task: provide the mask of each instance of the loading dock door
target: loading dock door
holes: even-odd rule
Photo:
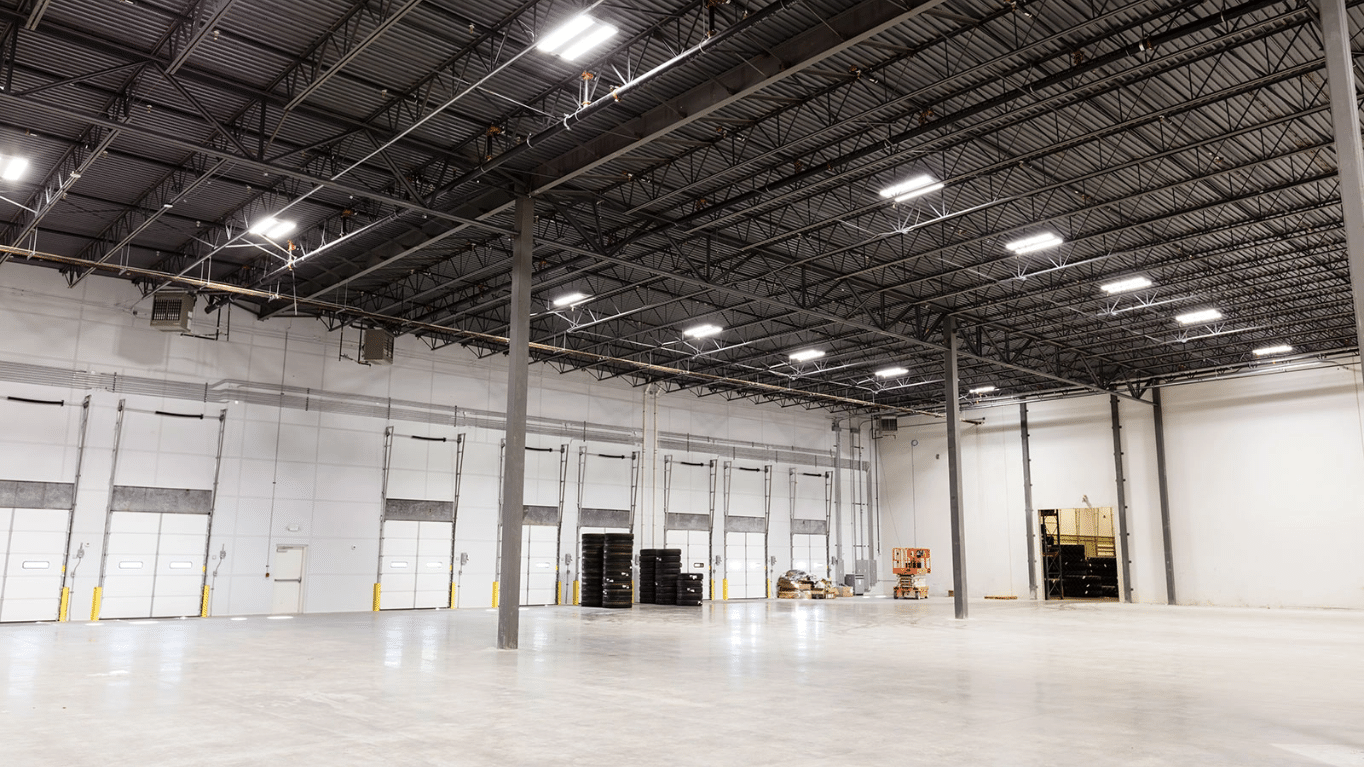
[[[682,553],[682,572],[702,574],[704,580],[709,580],[710,532],[706,530],[682,530],[668,529],[665,534],[665,547],[672,549],[680,549]],[[703,594],[709,594],[708,585],[703,585]]]
[[[380,584],[380,609],[426,609],[450,606],[451,584],[453,523],[444,521],[390,520],[383,521]]]
[[[0,622],[57,620],[63,580],[64,554],[69,509],[0,509]]]
[[[769,529],[771,490],[771,466],[745,467],[727,461],[724,466],[724,520],[725,542],[724,571],[729,599],[760,599],[768,597],[768,567],[767,536]]]
[[[522,542],[521,605],[555,605],[558,575],[554,565],[558,555],[558,543],[559,527],[544,525],[524,525],[522,529]]]
[[[830,554],[828,533],[832,508],[832,472],[809,472],[791,468],[789,477],[791,552],[793,569],[805,571],[818,578],[830,578]]]
[[[767,597],[766,559],[765,534],[749,532],[726,532],[726,558],[728,586],[728,599],[744,599],[748,598],[761,599]]]
[[[100,616],[104,618],[139,618],[195,616],[200,614],[202,596],[201,592],[209,518],[207,514],[155,512],[112,512],[105,558],[106,570]]]

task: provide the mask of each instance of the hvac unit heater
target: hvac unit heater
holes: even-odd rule
[[[889,433],[896,433],[898,430],[898,418],[882,418],[879,422],[879,431],[884,434]]]
[[[190,331],[192,314],[195,304],[195,297],[187,292],[179,291],[162,291],[153,296],[150,326],[164,332],[186,333]]]
[[[394,336],[386,330],[375,328],[362,330],[360,358],[361,364],[380,365],[392,365],[394,353]]]

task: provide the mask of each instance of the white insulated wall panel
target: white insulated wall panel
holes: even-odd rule
[[[40,387],[0,384],[0,479],[46,482],[72,482],[74,476],[82,408],[78,399],[63,406],[27,403],[8,400],[6,396],[22,396],[34,399],[55,400],[67,399],[72,395],[64,391],[46,390]]]

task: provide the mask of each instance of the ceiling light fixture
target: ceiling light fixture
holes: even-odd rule
[[[273,240],[278,240],[283,238],[294,231],[297,225],[294,221],[280,220],[272,217],[268,217],[258,222],[249,231],[254,234]]]
[[[11,181],[20,179],[24,174],[28,167],[29,161],[23,158],[13,157],[6,160],[0,156],[0,164],[3,164],[3,171],[0,171],[0,179]]]
[[[806,349],[790,354],[789,358],[794,361],[799,362],[805,362],[820,358],[825,356],[825,351],[817,349]]]
[[[944,184],[927,175],[921,175],[882,190],[879,195],[885,198],[894,198],[894,202],[902,202],[912,198],[943,189]]]
[[[557,308],[561,308],[578,304],[586,300],[589,296],[580,292],[574,292],[557,298],[552,301],[552,305]]]
[[[1151,280],[1143,276],[1136,276],[1123,279],[1110,283],[1102,285],[1101,289],[1109,294],[1113,294],[1133,291],[1150,287],[1153,285]]]
[[[1286,344],[1281,344],[1261,348],[1253,350],[1253,354],[1257,356],[1264,356],[1284,354],[1290,353],[1294,351],[1294,347]]]
[[[992,385],[988,385],[971,389],[967,392],[970,394],[984,394],[991,393],[997,390],[997,387]]]
[[[903,376],[909,373],[908,369],[903,367],[896,366],[890,367],[875,372],[876,377],[887,378]]]
[[[617,33],[618,29],[611,25],[600,22],[584,14],[580,14],[544,36],[536,47],[543,52],[556,53],[566,60],[572,61],[596,47]]]
[[[714,324],[706,323],[685,330],[683,335],[694,338],[703,338],[712,336],[718,334],[723,331],[722,327]]]
[[[1011,242],[1004,245],[1007,249],[1019,255],[1056,247],[1065,241],[1058,235],[1052,232],[1045,232],[1040,234]]]
[[[1175,318],[1180,324],[1187,325],[1211,322],[1222,319],[1224,315],[1218,309],[1204,309],[1179,315]]]

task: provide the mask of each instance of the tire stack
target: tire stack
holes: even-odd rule
[[[633,590],[632,565],[633,552],[633,533],[605,534],[601,599],[600,606],[607,608],[632,608],[634,595]]]
[[[702,605],[704,578],[702,573],[683,573],[678,576],[676,583],[676,604],[680,606],[698,606]]]
[[[659,550],[655,549],[641,549],[639,557],[639,589],[638,596],[640,604],[658,604],[657,578],[658,566],[660,561]]]
[[[604,551],[606,535],[601,534],[583,534],[582,539],[582,556],[580,564],[580,605],[586,607],[602,607],[604,588]]]
[[[681,557],[682,553],[680,549],[662,549],[656,551],[658,558],[656,577],[656,587],[657,604],[666,605],[678,605],[677,596],[678,579],[682,569]]]

